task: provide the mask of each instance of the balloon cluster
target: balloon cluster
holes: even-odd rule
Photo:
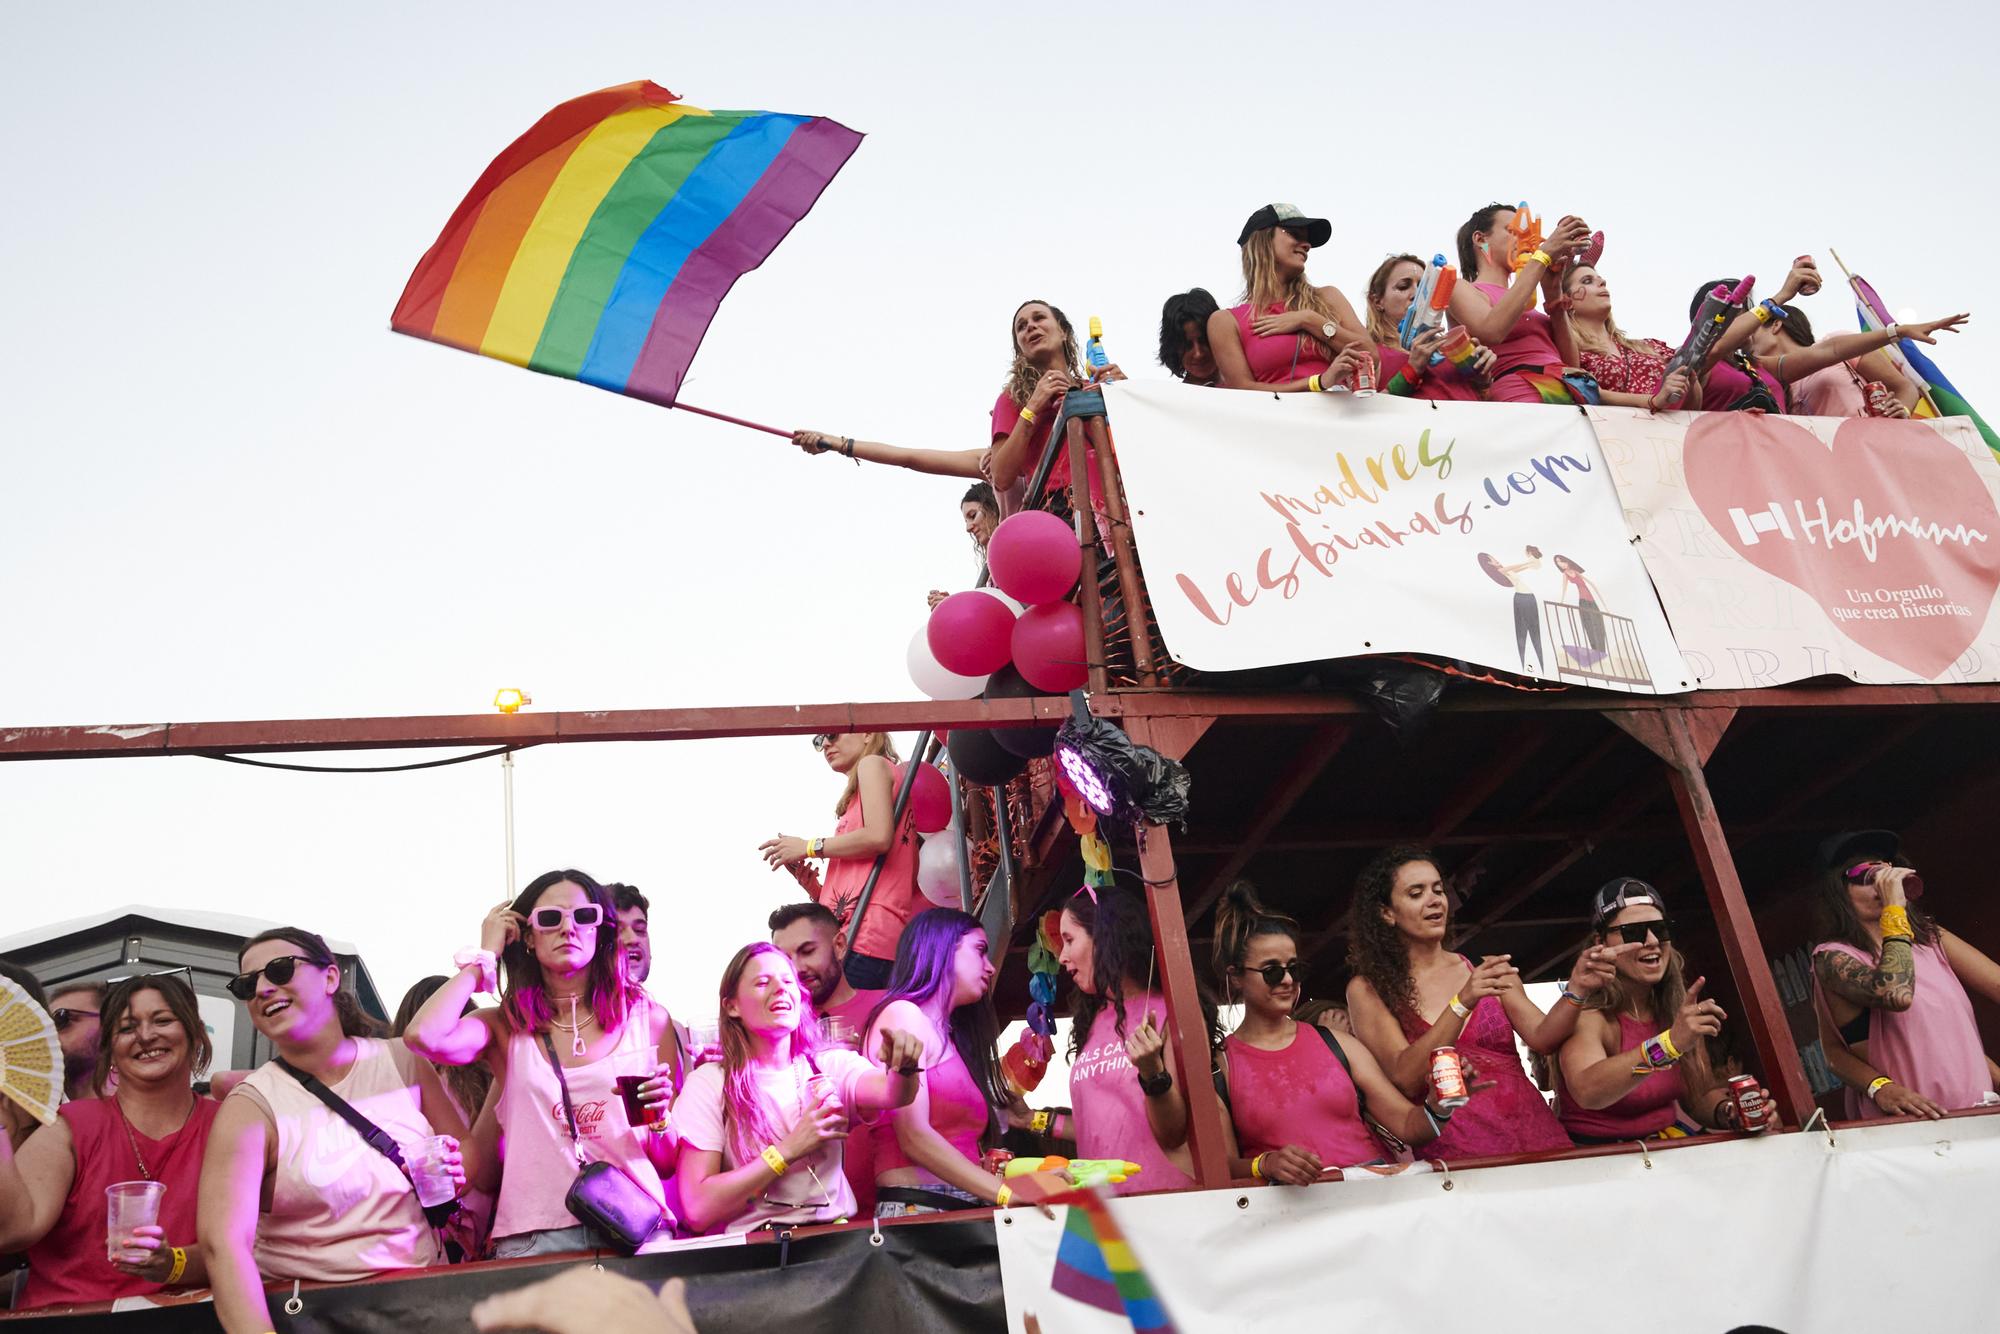
[[[1052,1008],[1056,993],[1058,965],[1057,959],[1060,910],[1051,910],[1044,914],[1038,925],[1036,940],[1028,952],[1030,1002],[1026,1016],[1027,1030],[1002,1057],[1002,1069],[1009,1084],[1017,1094],[1025,1095],[1039,1086],[1053,1052],[1054,1017]]]
[[[928,901],[938,906],[961,907],[960,868],[962,840],[953,816],[948,779],[933,765],[913,760],[918,765],[911,795],[911,810],[914,826],[924,837],[918,850],[917,885]]]
[[[956,593],[940,602],[907,647],[906,662],[913,683],[930,699],[1015,698],[1041,694],[1066,694],[1088,680],[1082,610],[1067,600],[1082,570],[1082,553],[1071,525],[1045,511],[1028,510],[1011,515],[996,528],[987,548],[988,569],[995,586]],[[1004,783],[1020,772],[1028,759],[1050,754],[1054,739],[1053,729],[1028,727],[1004,729],[957,729],[946,741],[957,772],[969,781],[990,787]]]

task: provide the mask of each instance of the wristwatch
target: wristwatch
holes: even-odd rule
[[[1172,1076],[1169,1070],[1162,1068],[1156,1075],[1149,1077],[1142,1074],[1138,1076],[1138,1082],[1144,1095],[1148,1098],[1155,1098],[1163,1095],[1171,1089],[1173,1084]]]
[[[1338,325],[1331,321],[1327,321],[1321,327],[1321,336],[1330,345],[1336,337],[1339,331]]]

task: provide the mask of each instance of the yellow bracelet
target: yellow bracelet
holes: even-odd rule
[[[1879,923],[1885,941],[1893,938],[1914,939],[1914,930],[1909,920],[1907,907],[1903,905],[1891,905],[1881,909]]]
[[[996,1207],[1004,1209],[1010,1206],[1013,1194],[1009,1185],[1002,1183],[998,1189],[995,1202]]]
[[[1314,393],[1322,392],[1322,387],[1319,375],[1315,374],[1308,378],[1308,389]]]
[[[1254,1157],[1251,1163],[1251,1173],[1254,1179],[1265,1180],[1261,1169],[1261,1165],[1267,1153],[1260,1153]]]
[[[1449,1002],[1449,1007],[1454,1014],[1462,1019],[1470,1016],[1472,1010],[1463,1004],[1458,994],[1454,993]]]
[[[170,1247],[173,1263],[169,1273],[163,1281],[163,1286],[172,1286],[178,1283],[184,1274],[187,1266],[187,1255],[185,1249],[178,1247]]]
[[[1551,257],[1546,251],[1538,248],[1529,257],[1530,262],[1539,262],[1546,268],[1553,268],[1553,263]]]
[[[1030,408],[1023,406],[1019,412],[1020,420],[1032,425],[1037,419],[1036,415]]]
[[[1031,1120],[1030,1131],[1037,1135],[1048,1135],[1052,1119],[1052,1112],[1046,1109],[1035,1111]]]
[[[1889,1076],[1879,1076],[1867,1085],[1866,1094],[1873,1101],[1881,1089],[1893,1082]]]
[[[762,1161],[778,1176],[782,1177],[789,1171],[789,1165],[777,1148],[772,1145],[767,1145],[761,1152]]]
[[[1683,1053],[1677,1049],[1671,1039],[1671,1029],[1659,1032],[1657,1040],[1670,1058],[1677,1062],[1683,1058]]]

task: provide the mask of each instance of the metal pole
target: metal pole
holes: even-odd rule
[[[1013,893],[1016,882],[1016,871],[1012,847],[1012,831],[1006,796],[1006,784],[993,788],[995,803],[995,829],[999,861],[994,875],[989,882],[981,916],[989,941],[998,943],[999,952],[1003,955],[1014,924]]]
[[[513,786],[514,766],[512,750],[502,754],[501,763],[503,778],[503,824],[505,851],[505,889],[503,897],[511,899],[517,891],[515,853],[514,816],[514,791]]]
[[[962,910],[968,914],[975,912],[975,894],[970,863],[968,838],[965,829],[965,806],[959,779],[947,756],[945,768],[951,803],[952,830],[956,838]]]
[[[896,795],[892,810],[891,831],[892,839],[897,836],[911,799],[918,765],[922,763],[933,734],[927,729],[919,735]],[[875,858],[847,927],[848,943],[841,960],[843,973],[856,948],[862,920],[888,854],[882,853]]]

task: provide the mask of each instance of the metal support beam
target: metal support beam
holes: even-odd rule
[[[1345,719],[1321,725],[1302,741],[1285,767],[1259,802],[1257,815],[1220,867],[1209,878],[1203,889],[1184,907],[1187,920],[1197,922],[1220,897],[1319,778],[1355,732],[1356,723]]]

